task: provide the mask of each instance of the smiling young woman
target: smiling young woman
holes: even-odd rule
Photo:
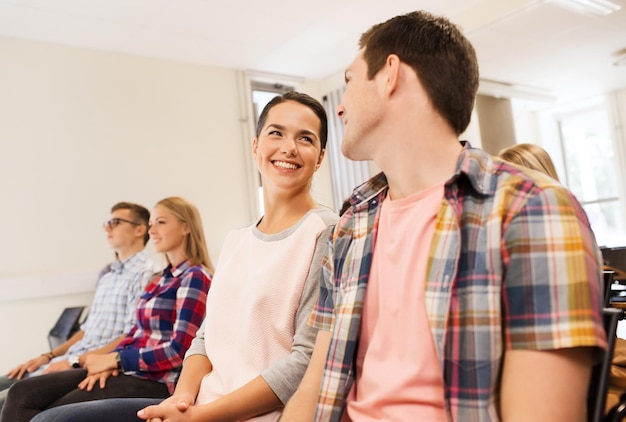
[[[89,420],[93,422],[115,420],[135,420],[138,409],[140,419],[170,420],[183,416],[189,420],[240,420],[277,421],[283,406],[294,392],[308,364],[316,333],[307,323],[319,289],[319,275],[329,233],[339,217],[331,210],[317,204],[310,192],[311,181],[323,158],[327,135],[326,113],[320,103],[305,94],[290,92],[271,100],[261,114],[252,149],[263,182],[265,213],[260,220],[243,228],[231,231],[225,240],[207,301],[205,320],[186,356],[181,375],[173,395],[164,401],[146,398],[130,400],[106,400],[59,407],[40,414],[36,421],[57,420]],[[155,239],[166,238],[155,223]]]

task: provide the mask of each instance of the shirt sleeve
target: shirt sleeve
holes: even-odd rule
[[[606,337],[603,329],[601,311],[602,259],[584,210],[570,192],[561,187],[545,188],[532,197],[504,228],[504,240],[505,246],[503,260],[506,264],[504,282],[503,304],[505,312],[505,344],[508,349],[523,349],[546,350],[585,346],[606,347]]]
[[[333,265],[333,252],[334,250],[332,234],[325,239],[327,243],[325,250],[325,254],[322,261],[321,270],[318,275],[319,279],[319,293],[316,303],[308,321],[308,324],[319,330],[331,331],[334,320],[334,304],[333,295],[334,287],[332,279],[332,275],[334,270]]]
[[[205,341],[205,324],[203,320],[201,327],[197,331],[195,336],[190,346],[185,355],[185,359],[193,355],[200,355],[208,357],[206,352]]]
[[[133,371],[156,372],[164,371],[181,366],[184,354],[190,346],[193,339],[204,318],[206,307],[206,298],[210,283],[209,277],[200,268],[195,268],[183,275],[176,292],[175,309],[176,314],[171,335],[168,340],[157,344],[136,349],[129,348],[120,350],[122,365],[125,371]]]
[[[296,390],[307,368],[313,349],[317,333],[317,329],[307,324],[308,319],[314,306],[319,290],[320,271],[327,246],[327,239],[332,227],[327,227],[317,238],[313,259],[311,263],[296,316],[295,333],[291,353],[287,355],[263,371],[261,375],[282,402],[286,403]]]

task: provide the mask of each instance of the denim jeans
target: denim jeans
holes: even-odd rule
[[[155,405],[161,402],[163,399],[135,398],[121,398],[119,399],[104,399],[65,405],[52,408],[40,413],[31,420],[31,422],[67,422],[78,421],[101,422],[111,422],[142,421],[136,415],[137,411],[151,405]]]
[[[7,375],[2,375],[4,376],[0,376],[0,390],[5,390],[15,383],[16,379],[15,378],[11,379],[9,379]],[[28,376],[28,373],[24,373],[24,378]]]
[[[16,383],[11,387],[1,415],[0,421],[7,422],[29,421],[38,414],[47,409],[73,403],[112,398],[133,398],[142,396],[159,399],[169,398],[169,392],[166,385],[155,381],[145,380],[129,375],[121,375],[108,378],[105,388],[100,388],[97,383],[91,391],[81,390],[76,387],[85,377],[87,373],[84,369],[73,369],[29,378]]]

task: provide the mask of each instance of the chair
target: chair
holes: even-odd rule
[[[621,422],[626,416],[626,394],[623,394],[620,398],[619,403],[612,408],[610,410],[605,418],[604,422]]]
[[[604,307],[603,312],[604,327],[607,335],[607,349],[604,353],[601,360],[593,367],[587,398],[588,418],[588,422],[607,422],[604,416],[607,392],[615,344],[617,326],[619,321],[623,316],[623,310],[614,308],[610,308]]]
[[[604,262],[605,265],[616,269],[620,272],[626,271],[626,246],[620,246],[622,247],[606,248],[601,248],[601,250]]]
[[[612,294],[612,286],[614,278],[615,272],[608,270],[603,270],[603,280],[604,284],[603,288],[604,294],[603,307],[610,307],[610,305]]]
[[[73,307],[65,308],[58,319],[53,328],[49,331],[48,338],[49,345],[51,350],[57,347],[71,337],[74,333],[80,329],[80,318],[85,307],[86,306],[81,306],[77,307]]]

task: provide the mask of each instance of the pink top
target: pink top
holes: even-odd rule
[[[446,421],[442,374],[426,314],[424,300],[425,281],[428,252],[433,234],[436,215],[443,197],[443,183],[394,202],[388,198],[383,202],[378,231],[378,238],[365,300],[357,360],[356,380],[348,398],[347,413],[350,419],[355,421],[408,420],[436,422]],[[410,233],[416,236],[407,236],[407,227],[411,227]]]
[[[213,371],[203,377],[197,399],[198,404],[209,403],[241,387],[259,375],[269,375],[266,370],[273,366],[284,369],[280,377],[288,381],[296,375],[294,365],[287,364],[287,360],[297,359],[299,355],[306,354],[306,360],[302,368],[303,373],[310,356],[303,351],[293,350],[299,341],[297,332],[298,316],[302,304],[310,269],[315,272],[314,277],[318,280],[319,264],[312,268],[318,237],[329,228],[322,214],[331,212],[319,208],[306,214],[299,223],[280,233],[269,235],[260,232],[253,226],[230,232],[224,243],[207,302],[204,337],[206,354],[212,363]],[[277,421],[282,411],[278,410],[250,419],[259,422]],[[312,341],[316,332],[305,324],[311,309],[304,314],[302,324],[310,332]],[[319,283],[314,283],[315,293],[319,293]],[[302,373],[294,383],[297,388]],[[312,342],[306,350],[312,350]],[[310,304],[312,309],[315,295]],[[280,390],[275,392],[280,398]]]

